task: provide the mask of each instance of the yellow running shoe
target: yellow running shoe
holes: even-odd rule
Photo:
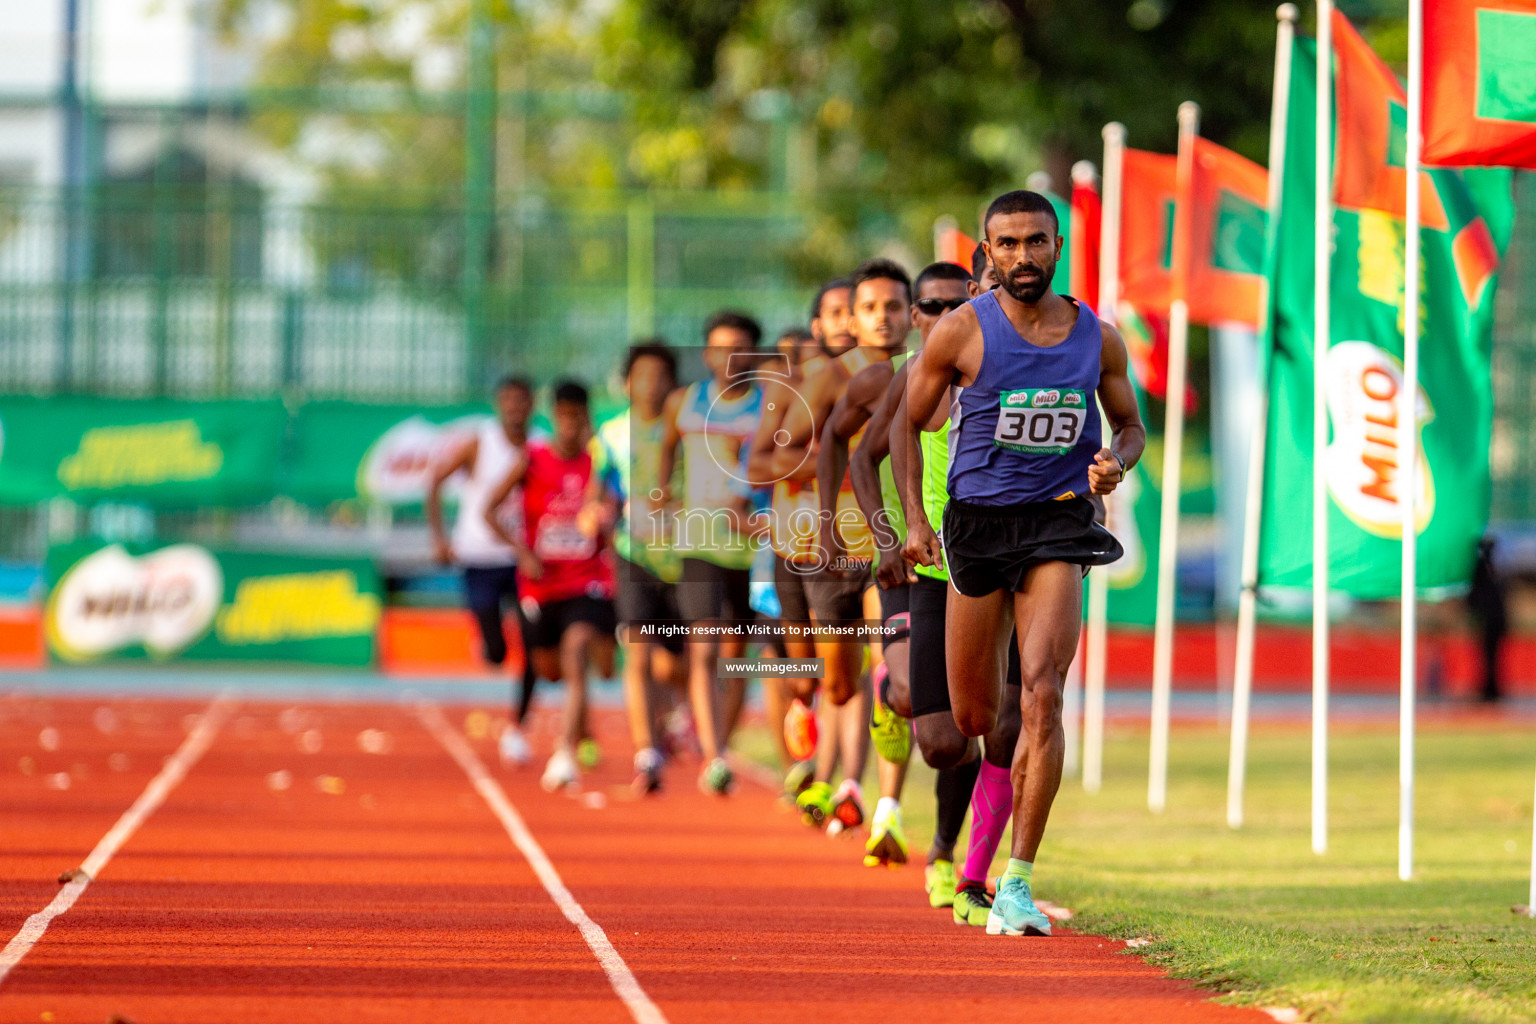
[[[872,703],[870,731],[874,748],[883,761],[899,765],[907,763],[911,749],[911,730],[909,721],[894,712],[886,703],[884,691],[886,676],[882,670],[875,681],[874,698]]]
[[[828,782],[813,782],[800,793],[796,800],[796,805],[801,813],[802,820],[807,826],[821,828],[831,816],[833,790]]]
[[[939,859],[928,865],[925,870],[925,890],[929,896],[930,906],[936,909],[940,909],[953,906],[955,900],[957,879],[953,861]]]
[[[908,847],[903,833],[900,809],[896,807],[883,812],[878,810],[872,822],[871,836],[866,844],[863,864],[867,867],[889,866],[898,867],[905,865],[908,858]]]
[[[968,881],[957,888],[952,904],[953,920],[956,925],[966,925],[985,927],[993,904],[993,899],[983,884]]]

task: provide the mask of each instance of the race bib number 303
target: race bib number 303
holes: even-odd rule
[[[1056,388],[1007,390],[1000,394],[1000,407],[993,443],[1003,448],[1029,454],[1067,454],[1080,440],[1087,422],[1089,397],[1085,391]]]

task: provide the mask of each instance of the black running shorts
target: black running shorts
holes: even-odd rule
[[[810,577],[806,589],[811,610],[818,621],[829,624],[851,623],[864,620],[863,594],[875,584],[868,563],[854,563],[854,567],[843,573],[824,571]]]
[[[616,602],[618,621],[624,625],[661,624],[676,624],[681,622],[681,615],[677,606],[675,585],[664,582],[643,566],[619,557],[617,563],[618,593]],[[664,648],[674,653],[681,653],[685,647],[681,635],[666,635],[659,641]]]
[[[919,575],[917,581],[910,585],[911,633],[909,646],[911,703],[914,718],[936,713],[951,713],[952,707],[947,681],[945,634],[945,616],[949,586],[945,581]],[[1005,700],[1017,701],[1021,678],[1016,634],[1010,639],[1009,656],[1005,685],[1014,689],[1005,693]]]
[[[774,559],[774,584],[780,607],[780,618],[783,622],[802,624],[810,621],[810,608],[806,587],[812,570],[809,563],[793,563],[775,554]]]
[[[1006,506],[984,506],[951,498],[944,511],[942,544],[949,573],[956,590],[967,597],[982,597],[1000,590],[1021,592],[1030,569],[1056,560],[1086,567],[1111,563],[1124,553],[1120,544],[1106,528],[1095,521],[1095,507],[1086,497]]]
[[[756,613],[750,606],[750,569],[727,568],[706,560],[686,557],[682,560],[682,574],[676,589],[676,600],[682,619],[688,623],[721,621],[745,625],[756,621]]]
[[[611,640],[616,628],[616,618],[614,602],[605,598],[582,595],[576,597],[548,603],[539,607],[537,617],[526,620],[524,639],[528,649],[559,649],[564,632],[576,623],[585,623],[593,626],[599,637]]]

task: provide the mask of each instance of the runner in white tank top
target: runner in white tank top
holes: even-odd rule
[[[508,377],[498,384],[495,396],[496,418],[482,427],[477,436],[452,453],[434,468],[424,506],[439,564],[462,566],[466,601],[480,632],[485,660],[496,667],[504,663],[508,651],[503,629],[503,607],[508,604],[517,609],[516,552],[492,533],[484,518],[486,500],[519,460],[527,441],[527,425],[533,409],[532,385],[525,379]],[[441,493],[446,481],[458,472],[464,475],[451,542],[443,523]],[[504,762],[525,763],[531,752],[515,723],[501,737],[500,752]],[[524,722],[531,704],[534,673],[525,666],[512,722]],[[520,499],[502,506],[509,530],[516,536],[522,532],[522,503]]]

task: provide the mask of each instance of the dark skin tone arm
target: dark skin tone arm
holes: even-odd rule
[[[660,450],[658,479],[662,497],[660,501],[652,501],[653,508],[662,508],[671,500],[670,487],[676,463],[677,451],[681,438],[677,425],[677,418],[684,393],[684,389],[676,389],[669,395],[663,408],[664,431]]]
[[[836,528],[837,496],[849,462],[849,441],[866,424],[883,397],[892,374],[889,363],[878,363],[864,368],[850,380],[843,394],[835,403],[822,428],[817,456],[817,481],[822,510],[822,543],[827,564],[843,553],[843,546]],[[860,506],[869,522],[877,522],[871,509],[860,498]],[[881,508],[877,476],[874,509]]]
[[[1144,452],[1146,436],[1128,369],[1128,353],[1122,338],[1114,327],[1101,323],[1102,347],[1100,380],[1097,393],[1105,417],[1112,429],[1111,444],[1096,455],[1095,462],[1088,472],[1092,494],[1102,496],[1111,493],[1123,477],[1139,460]]]
[[[755,434],[749,443],[748,482],[758,486],[770,485],[782,479],[802,480],[814,477],[816,470],[816,459],[805,456],[803,448],[796,449],[792,455],[785,452],[785,447],[774,442],[774,435],[782,427],[791,407],[797,404],[795,389],[788,384],[776,383],[765,392],[764,412]]]
[[[512,536],[497,517],[496,513],[500,506],[507,501],[513,491],[524,482],[528,465],[526,458],[522,456],[490,494],[485,507],[485,521],[493,534],[517,552],[519,571],[533,580],[542,577],[543,568],[541,561],[520,537]]]
[[[941,404],[949,387],[961,379],[967,368],[972,377],[980,363],[979,351],[967,360],[972,340],[979,350],[980,326],[971,307],[965,306],[944,317],[931,332],[920,357],[911,361],[905,392],[906,415],[892,427],[901,429],[901,446],[906,472],[898,477],[908,518],[908,537],[904,552],[906,559],[914,565],[935,566],[941,554],[938,539],[922,508],[920,485],[914,477],[913,467],[920,466],[919,435]]]
[[[878,467],[880,462],[891,454],[890,429],[903,398],[909,360],[893,375],[884,395],[870,417],[862,442],[850,457],[850,471],[853,487],[861,508],[872,524],[878,524],[873,531],[879,554],[876,571],[877,582],[883,588],[897,587],[916,578],[901,556],[897,537],[885,521],[885,512]],[[897,473],[898,465],[893,458],[892,465],[893,476]]]
[[[473,465],[478,452],[478,439],[469,441],[446,459],[433,468],[424,502],[424,508],[433,541],[435,556],[441,564],[450,564],[452,560],[452,551],[446,536],[442,511],[441,492],[446,480],[460,470],[469,471]]]

